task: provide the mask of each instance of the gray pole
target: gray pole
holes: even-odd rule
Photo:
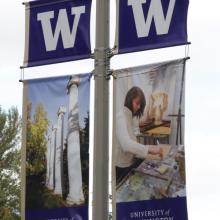
[[[109,57],[106,55],[109,50],[109,18],[110,4],[109,0],[96,0],[96,36],[95,59],[95,99],[94,132],[94,155],[93,178],[93,207],[92,214],[93,220],[108,220],[108,198],[109,194],[108,190],[109,184],[109,174],[108,170],[109,155],[108,150],[109,152],[109,134],[109,120],[108,122],[109,114],[109,83],[107,77],[108,71],[110,66],[109,61]]]

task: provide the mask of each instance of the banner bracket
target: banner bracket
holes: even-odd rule
[[[116,55],[115,50],[116,47],[112,47],[114,48],[110,49],[108,57],[111,58]]]
[[[113,56],[118,54],[118,46],[116,45],[111,49]]]
[[[19,82],[24,82],[24,69],[21,65],[20,67],[20,77]]]
[[[184,58],[184,61],[186,61],[190,59],[190,57],[188,56]]]
[[[112,75],[114,79],[117,79],[117,74],[115,74],[115,71],[112,71]]]
[[[110,76],[113,76],[114,78],[113,73],[114,71],[113,70],[109,70],[106,76],[105,75],[106,80],[110,80]]]
[[[90,56],[91,59],[95,59],[95,54],[93,52]]]
[[[189,58],[189,49],[190,45],[189,47],[190,44],[186,44],[185,47],[185,58]]]

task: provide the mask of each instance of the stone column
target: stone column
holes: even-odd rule
[[[55,154],[56,142],[57,130],[57,126],[53,126],[52,129],[51,140],[50,151],[49,168],[49,181],[48,188],[52,190],[54,189],[54,184],[55,168]]]
[[[49,176],[50,174],[49,173],[50,159],[51,143],[51,134],[48,138],[47,150],[46,157],[47,161],[46,176],[46,186],[49,187]]]
[[[66,108],[64,107],[60,107],[57,114],[58,115],[57,130],[56,148],[55,165],[55,188],[54,193],[57,194],[62,195],[63,190],[63,156],[64,134],[64,115],[66,112]]]
[[[67,199],[67,203],[70,205],[79,205],[84,203],[85,201],[82,186],[82,172],[81,168],[80,147],[79,125],[79,121],[78,98],[78,87],[80,83],[80,79],[81,78],[73,76],[69,81],[67,88],[68,88],[69,100],[69,106],[68,123],[67,152],[68,166],[69,188],[69,193]]]

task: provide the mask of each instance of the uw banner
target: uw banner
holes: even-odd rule
[[[185,173],[184,128],[184,87],[185,59],[184,59],[125,69],[115,71],[114,91],[113,138],[113,215],[116,220],[187,220],[186,188]]]
[[[43,79],[29,80],[24,82],[24,115],[25,133],[23,136],[25,145],[23,149],[23,154],[26,154],[25,167],[26,174],[24,184],[26,181],[25,188],[25,220],[50,220],[54,219],[77,220],[88,220],[88,214],[89,178],[89,119],[90,87],[90,74],[77,75]]]
[[[189,0],[117,0],[117,21],[116,46],[117,50],[119,54],[124,53],[167,47],[187,44],[187,16]]]
[[[39,0],[25,3],[26,9],[26,26],[24,66],[24,67],[28,67],[49,64],[89,58],[91,53],[90,38],[90,22],[91,0],[74,0],[76,1],[68,0]]]

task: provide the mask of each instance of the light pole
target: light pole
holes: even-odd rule
[[[94,155],[93,178],[93,209],[92,214],[93,220],[108,220],[108,201],[109,191],[108,193],[109,183],[108,179],[109,177],[108,167],[109,159],[109,118],[109,85],[108,76],[110,64],[108,55],[109,49],[109,24],[110,20],[109,18],[110,4],[109,0],[96,0],[96,34],[95,57],[95,95],[94,136]]]

